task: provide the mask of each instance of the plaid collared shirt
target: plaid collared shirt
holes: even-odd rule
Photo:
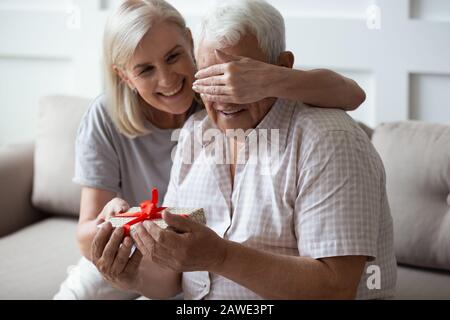
[[[204,207],[207,225],[221,237],[254,248],[281,255],[300,256],[316,259],[339,256],[360,255],[369,257],[363,272],[357,294],[357,299],[376,299],[393,297],[396,280],[396,262],[394,257],[392,220],[386,195],[384,170],[381,160],[366,135],[346,113],[340,110],[311,108],[299,103],[278,99],[269,112],[256,128],[246,135],[242,164],[237,164],[233,185],[231,177],[229,164],[218,161],[222,157],[212,145],[221,140],[206,138],[207,129],[217,129],[204,110],[192,116],[185,125],[176,152],[164,206],[193,207]],[[261,299],[256,293],[226,278],[204,271],[183,273],[182,285],[185,299]],[[261,137],[257,150],[266,143],[267,150],[278,150],[263,157],[249,145],[252,138]]]

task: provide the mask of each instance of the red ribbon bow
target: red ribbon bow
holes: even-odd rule
[[[162,219],[162,215],[160,212],[167,208],[165,207],[157,207],[158,197],[158,191],[155,187],[152,190],[152,199],[143,201],[140,205],[141,211],[139,212],[128,212],[120,214],[114,215],[117,217],[136,217],[124,225],[123,224],[124,231],[124,235],[127,236],[130,234],[130,230],[131,226],[135,224],[145,220],[149,220]]]

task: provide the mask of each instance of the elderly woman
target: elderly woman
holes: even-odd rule
[[[116,276],[125,270],[134,271],[139,264],[156,271],[147,275],[156,282],[168,271],[155,265],[151,259],[144,259],[141,263],[141,254],[136,252],[128,264],[124,264],[123,257],[130,253],[132,241],[128,237],[120,241],[120,249],[104,243],[95,250],[97,264],[105,277],[121,290],[116,290],[106,283],[98,271],[90,262],[93,258],[91,248],[98,224],[113,214],[127,210],[129,204],[135,205],[148,198],[151,187],[157,187],[163,196],[166,192],[172,163],[171,155],[176,142],[171,139],[174,129],[182,127],[188,118],[203,107],[193,89],[200,93],[204,101],[219,101],[225,103],[251,103],[269,97],[278,97],[299,101],[319,107],[332,107],[353,110],[365,100],[364,93],[354,81],[327,70],[299,71],[253,59],[234,56],[232,62],[227,55],[217,51],[217,64],[197,73],[192,36],[179,12],[163,0],[135,0],[123,2],[107,21],[104,37],[104,58],[106,74],[106,93],[95,100],[84,117],[78,132],[76,147],[76,169],[74,181],[82,186],[80,216],[77,237],[83,257],[72,271],[55,298],[60,299],[122,298],[135,296],[137,280],[132,276],[123,276],[119,282]],[[164,292],[156,292],[156,296],[166,296]]]

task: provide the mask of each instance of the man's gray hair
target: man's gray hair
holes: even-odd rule
[[[198,40],[210,44],[214,44],[220,49],[236,45],[243,36],[250,33],[256,37],[261,50],[265,53],[270,63],[277,63],[279,56],[286,49],[285,30],[284,19],[279,11],[264,0],[226,0],[216,4],[204,17],[201,24]]]

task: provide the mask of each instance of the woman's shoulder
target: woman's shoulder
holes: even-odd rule
[[[110,122],[112,120],[111,119],[108,113],[107,104],[107,100],[105,94],[101,94],[94,99],[92,101],[86,112],[85,117],[89,119],[90,120],[101,120]]]
[[[81,121],[78,131],[78,137],[83,139],[96,140],[102,140],[106,139],[111,140],[117,135],[117,131],[108,112],[107,105],[107,101],[106,96],[103,94],[95,98],[91,103],[84,115]]]
[[[107,104],[107,99],[105,94],[101,94],[92,101],[85,114],[82,120],[81,125],[88,126],[98,129],[107,130],[111,130],[115,131],[115,127],[111,118],[108,111]]]

